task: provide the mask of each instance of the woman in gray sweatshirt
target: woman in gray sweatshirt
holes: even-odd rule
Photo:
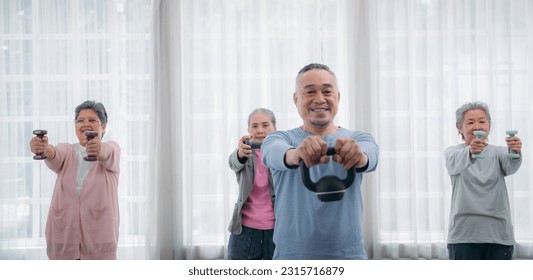
[[[520,168],[522,160],[521,150],[522,146],[521,140],[515,136],[506,138],[507,147],[490,145],[487,141],[491,126],[491,119],[488,106],[481,102],[468,102],[456,110],[456,126],[465,143],[450,147],[445,150],[446,167],[451,178],[452,189],[451,210],[449,223],[448,242],[449,259],[469,259],[473,260],[492,259],[511,259],[515,242],[509,200],[504,176],[512,175]],[[509,157],[510,151],[516,152],[519,156]]]

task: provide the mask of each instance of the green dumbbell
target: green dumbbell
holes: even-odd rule
[[[509,148],[508,157],[512,159],[516,159],[520,158],[520,154],[510,149]],[[505,133],[508,134],[509,138],[513,137],[519,132],[516,130],[509,130]]]
[[[473,134],[477,137],[475,138],[482,140],[484,136],[485,138],[486,132],[484,131],[474,131]],[[474,159],[483,159],[484,157],[481,153],[477,153],[472,155]]]

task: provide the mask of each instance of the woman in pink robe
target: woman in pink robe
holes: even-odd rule
[[[31,152],[38,154],[43,153],[46,157],[45,162],[48,167],[57,174],[57,178],[54,189],[45,230],[47,246],[47,254],[50,259],[116,259],[116,255],[119,232],[119,209],[117,193],[119,177],[120,155],[120,147],[115,141],[102,142],[107,123],[107,114],[104,105],[94,101],[85,101],[75,109],[75,130],[79,143],[72,144],[66,143],[61,143],[54,146],[48,143],[48,137],[33,137],[30,142]],[[99,133],[92,139],[86,136],[86,131],[95,131]],[[88,155],[96,155],[96,161],[87,161],[83,159]]]

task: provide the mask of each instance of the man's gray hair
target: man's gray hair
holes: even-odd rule
[[[80,112],[85,109],[90,109],[94,110],[97,114],[103,126],[107,123],[108,119],[107,113],[105,108],[103,104],[99,102],[88,100],[81,104],[76,107],[75,112],[75,121],[78,117]]]
[[[306,72],[315,69],[324,70],[329,72],[335,79],[336,81],[336,76],[332,70],[327,65],[318,63],[312,63],[303,67],[298,73],[298,74],[296,78],[297,81],[299,77]]]
[[[248,126],[250,126],[252,116],[256,114],[257,113],[263,113],[269,116],[273,125],[276,126],[276,119],[274,114],[271,110],[264,108],[257,108],[250,113],[248,119]]]

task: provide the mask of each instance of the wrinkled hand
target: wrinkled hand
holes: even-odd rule
[[[368,161],[368,156],[363,152],[355,139],[349,138],[337,138],[335,145],[335,153],[332,158],[336,162],[341,163],[346,171],[354,167],[361,168],[367,165]]]
[[[473,139],[470,144],[470,153],[472,154],[476,154],[481,153],[488,144],[488,143],[485,142],[485,140],[475,138],[477,139]]]
[[[238,157],[242,159],[242,158],[247,157],[251,157],[252,155],[252,150],[250,145],[245,144],[246,140],[251,139],[251,136],[249,135],[244,135],[239,139],[238,146]]]
[[[522,142],[517,136],[512,136],[514,137],[506,137],[505,139],[507,143],[508,148],[513,151],[521,154]]]
[[[302,160],[305,164],[308,167],[321,163],[325,163],[329,162],[329,156],[326,155],[327,151],[327,143],[323,139],[318,136],[311,136],[305,138],[296,149],[291,150],[291,154],[287,153],[286,162],[292,165],[299,165]]]
[[[30,148],[33,154],[43,154],[47,152],[48,142],[48,138],[46,135],[42,138],[36,136],[31,138],[30,144]]]
[[[90,140],[89,141],[86,137],[85,142],[85,146],[87,155],[93,156],[97,156],[100,154],[101,144],[101,138],[100,133],[99,135]]]

